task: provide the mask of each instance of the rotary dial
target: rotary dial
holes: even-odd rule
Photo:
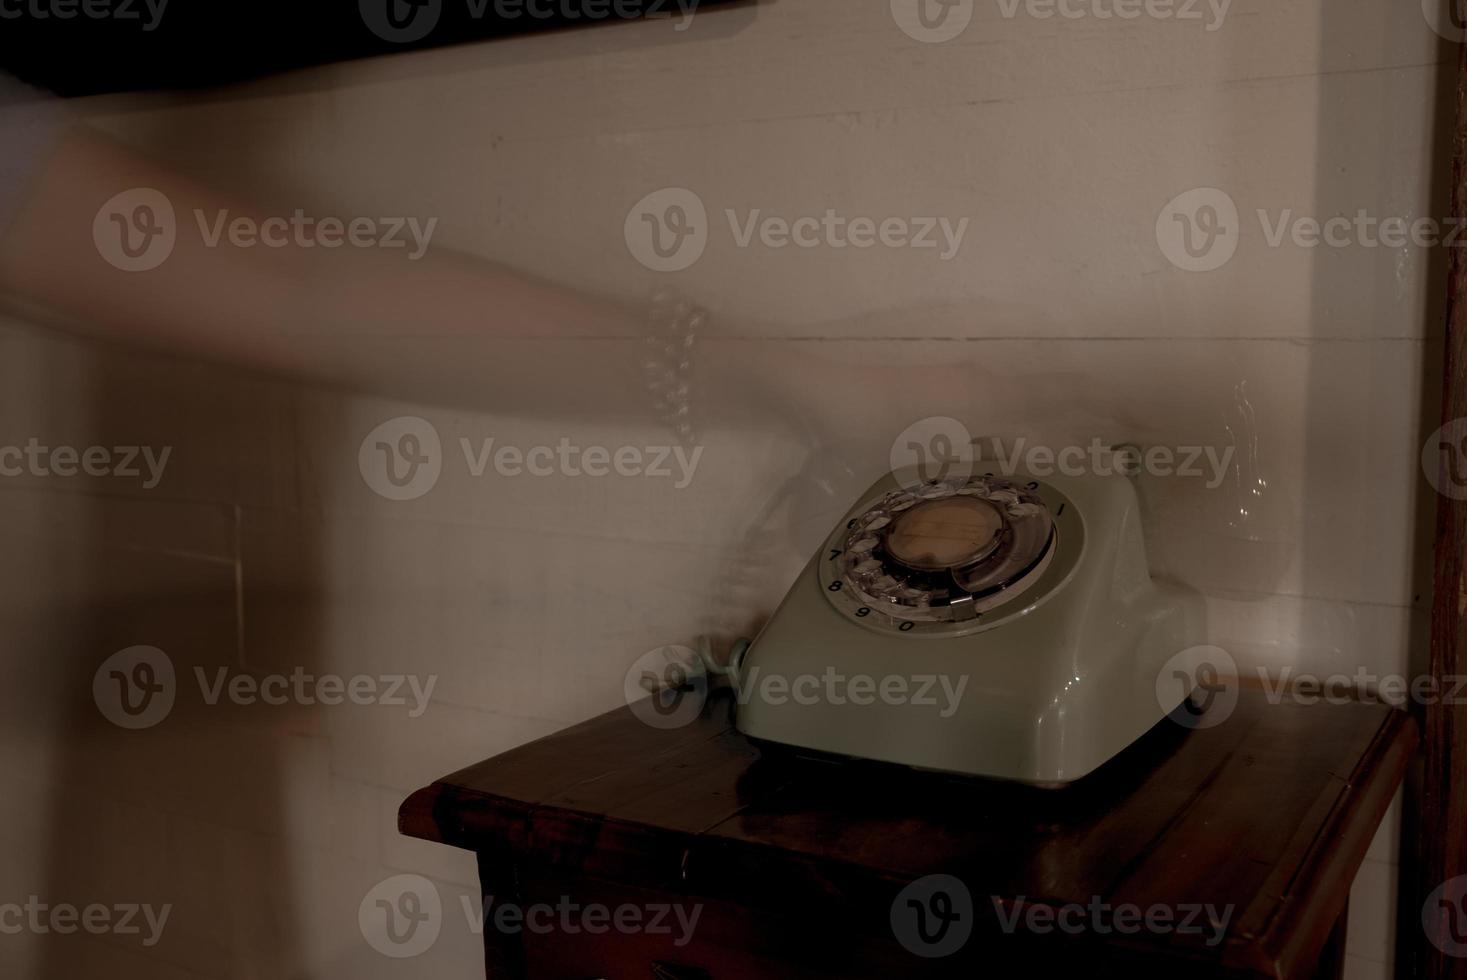
[[[880,616],[905,633],[920,624],[972,624],[983,612],[1016,599],[1038,581],[1057,549],[1056,524],[1036,485],[990,476],[943,480],[888,492],[855,517],[833,539],[822,580],[833,603],[859,618]]]

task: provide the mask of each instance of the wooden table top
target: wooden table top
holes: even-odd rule
[[[675,731],[653,729],[622,708],[448,776],[410,796],[399,812],[402,833],[479,852],[503,854],[562,873],[673,891],[790,915],[838,907],[853,929],[884,929],[894,896],[913,880],[939,873],[961,878],[994,923],[991,908],[1093,903],[1182,906],[1201,902],[1232,909],[1224,942],[1204,947],[1199,937],[1139,935],[1125,941],[1140,955],[1206,960],[1243,976],[1305,977],[1347,900],[1352,879],[1416,748],[1416,725],[1406,713],[1375,704],[1269,704],[1260,690],[1244,689],[1229,718],[1214,727],[1192,730],[1167,720],[1091,776],[1057,791],[914,771],[873,763],[766,758],[731,727],[731,700],[715,696],[695,722]]]

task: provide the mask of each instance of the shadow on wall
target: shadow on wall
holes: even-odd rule
[[[54,902],[169,909],[154,935],[43,936],[37,977],[299,976],[298,895],[289,839],[293,786],[312,757],[318,722],[309,706],[260,707],[230,693],[231,683],[291,664],[318,675],[321,631],[311,586],[320,580],[309,520],[294,497],[290,401],[282,386],[237,372],[46,338],[32,348],[44,352],[42,397],[60,401],[68,391],[86,391],[88,415],[49,430],[57,444],[145,448],[167,458],[162,481],[155,487],[27,489],[49,521],[28,541],[33,554],[60,556],[49,618],[72,626],[69,643],[44,630],[35,653],[64,678],[66,713],[52,719],[46,799],[36,803],[46,815],[44,895]]]

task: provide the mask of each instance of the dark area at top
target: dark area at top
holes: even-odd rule
[[[652,0],[191,0],[0,0],[0,67],[30,83],[68,97],[131,90],[210,87],[294,68],[538,31],[614,24],[643,17],[682,17],[685,9],[700,10],[727,0],[722,0]]]

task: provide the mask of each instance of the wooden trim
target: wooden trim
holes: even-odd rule
[[[1284,887],[1298,894],[1338,896],[1339,906],[1327,906],[1324,901],[1288,902],[1282,905],[1279,917],[1255,945],[1255,951],[1267,956],[1259,965],[1261,974],[1276,976],[1324,976],[1318,952],[1336,949],[1342,966],[1344,932],[1351,884],[1419,746],[1416,724],[1404,711],[1392,711],[1383,718],[1381,728],[1348,780],[1311,849],[1310,858]]]
[[[1420,815],[1421,864],[1415,899],[1420,904],[1439,883],[1467,873],[1467,746],[1467,707],[1437,701],[1424,709],[1425,746]],[[1467,582],[1464,555],[1467,551],[1467,503],[1444,495],[1438,497],[1434,558],[1434,586],[1429,674],[1439,681],[1462,674],[1467,665]],[[1462,249],[1449,249],[1447,322],[1444,343],[1443,405],[1442,422],[1467,417],[1467,386],[1462,375],[1467,362],[1467,257]],[[1459,57],[1451,172],[1451,214],[1459,219],[1467,214],[1467,48],[1464,44]],[[1430,933],[1424,935],[1415,975],[1431,980],[1467,980],[1467,958],[1448,957]],[[1444,936],[1447,924],[1444,916],[1434,926]],[[1417,906],[1403,910],[1402,921],[1411,916]]]

